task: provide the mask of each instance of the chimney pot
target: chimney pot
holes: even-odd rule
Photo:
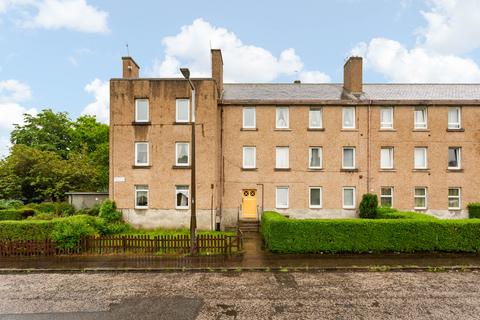
[[[220,49],[211,49],[211,55],[212,77],[215,82],[216,82],[217,90],[218,90],[218,94],[221,95],[223,91],[223,61],[222,54]]]
[[[355,57],[350,57],[347,61],[344,66],[344,86],[343,84],[344,89],[350,93],[355,94],[361,94],[363,91],[363,84],[362,67],[363,61],[362,57],[357,57],[353,56]]]
[[[122,57],[123,73],[122,74],[123,78],[139,78],[139,72],[140,68],[139,66],[132,57],[126,56],[127,57]]]

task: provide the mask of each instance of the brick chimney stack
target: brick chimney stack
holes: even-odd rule
[[[140,68],[133,58],[129,56],[125,56],[127,57],[122,57],[123,69],[123,78],[139,78],[139,72]]]
[[[355,94],[361,94],[363,91],[362,60],[363,61],[362,57],[350,57],[347,61],[344,66],[344,86],[343,84],[344,89],[350,93]]]
[[[221,95],[223,91],[223,63],[222,54],[220,49],[211,49],[211,55],[212,63],[211,61],[212,69],[212,77],[215,81],[217,86],[217,88],[219,95]]]

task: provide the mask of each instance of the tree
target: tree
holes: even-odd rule
[[[378,199],[376,194],[372,194],[368,193],[363,195],[362,200],[359,206],[360,215],[360,219],[361,218],[373,219],[376,218],[378,203]]]

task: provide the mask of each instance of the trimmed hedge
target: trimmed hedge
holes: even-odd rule
[[[468,209],[469,214],[469,218],[480,218],[480,203],[476,202],[472,203],[469,203],[467,207]]]
[[[10,209],[0,210],[0,220],[21,220],[34,215],[35,214],[35,210],[28,208],[23,208],[21,209]]]
[[[377,219],[421,219],[434,220],[438,220],[436,217],[426,214],[415,212],[400,212],[393,208],[380,207],[382,208],[377,208],[376,220]]]
[[[358,219],[289,219],[275,212],[265,212],[262,217],[261,231],[267,248],[275,252],[291,253],[350,252],[358,253],[367,252],[405,252],[428,251],[463,252],[478,252],[480,248],[480,220],[467,220],[413,219],[406,218],[394,219],[376,219],[372,220]]]

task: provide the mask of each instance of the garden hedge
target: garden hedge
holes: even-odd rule
[[[267,248],[274,252],[292,253],[349,252],[359,253],[366,252],[404,252],[427,251],[463,252],[478,252],[480,248],[480,220],[468,219],[463,220],[417,219],[402,218],[392,219],[290,219],[275,212],[265,212],[262,217],[261,231]]]
[[[0,210],[0,221],[7,220],[21,220],[34,215],[35,214],[35,210],[28,208],[24,208],[20,209],[8,209]]]
[[[469,218],[480,218],[480,203],[476,202],[474,203],[469,203],[467,207],[468,209],[469,214]]]

